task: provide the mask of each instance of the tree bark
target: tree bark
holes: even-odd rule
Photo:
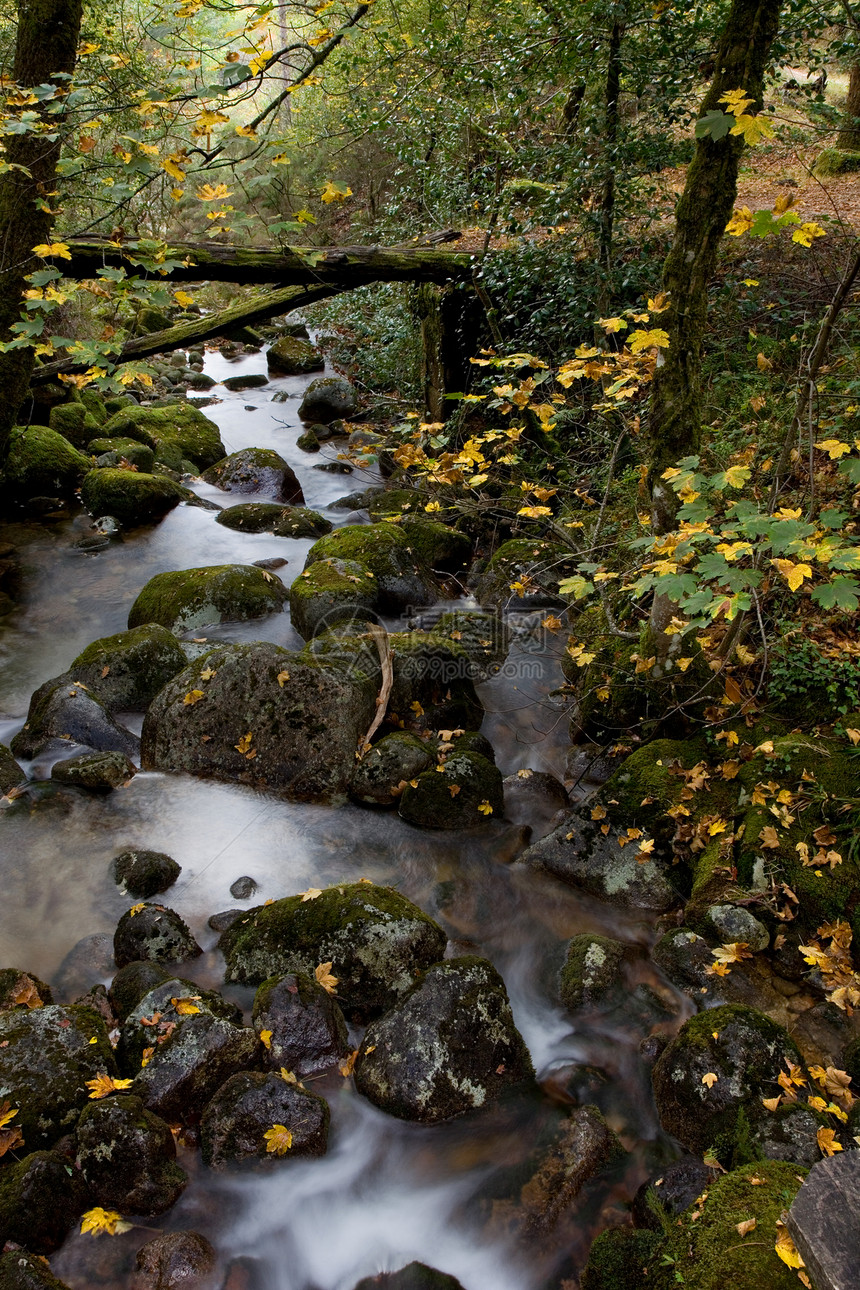
[[[5,136],[5,162],[22,169],[9,169],[0,176],[0,341],[12,339],[11,327],[19,318],[27,276],[42,265],[32,247],[49,241],[54,218],[49,206],[63,134],[62,117],[41,113],[41,123],[50,124],[50,130]],[[17,29],[13,76],[17,85],[27,88],[50,82],[59,74],[70,75],[74,69],[81,24],[82,0],[18,0]],[[33,349],[21,348],[0,355],[0,463],[5,459],[10,432],[26,393],[34,362]],[[69,82],[60,79],[55,83],[64,86]]]
[[[860,62],[855,62],[850,66],[849,83],[845,113],[846,121],[837,135],[836,148],[846,151],[860,152]]]

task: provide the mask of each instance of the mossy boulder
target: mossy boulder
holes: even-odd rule
[[[354,1069],[357,1090],[376,1105],[398,1118],[426,1123],[439,1123],[486,1105],[511,1088],[529,1083],[535,1076],[528,1050],[515,1026],[504,983],[490,962],[476,957],[464,957],[431,965],[411,990],[380,1019],[369,1026]]]
[[[26,775],[18,764],[10,749],[4,744],[0,744],[0,794],[5,794],[11,789],[26,781]]]
[[[92,460],[76,449],[60,433],[43,426],[13,428],[10,439],[8,455],[5,464],[5,487],[14,497],[24,500],[37,496],[72,496],[92,466]]]
[[[96,420],[83,403],[74,402],[62,404],[51,409],[49,416],[49,426],[75,447],[84,450],[89,442],[98,432],[101,422]]]
[[[591,1246],[588,1262],[580,1279],[581,1290],[644,1290],[651,1286],[664,1290],[662,1283],[651,1273],[661,1242],[660,1234],[652,1231],[625,1227],[610,1229],[600,1233]]]
[[[308,385],[298,411],[300,419],[306,422],[328,424],[337,419],[347,419],[356,413],[358,405],[356,391],[349,381],[341,377],[325,377],[316,379]]]
[[[32,1153],[0,1170],[0,1246],[13,1242],[37,1254],[46,1255],[59,1248],[71,1227],[87,1207],[87,1189],[83,1179],[71,1168],[68,1160],[57,1152],[41,1150]]]
[[[472,543],[469,537],[455,528],[423,518],[406,518],[398,526],[421,563],[432,570],[457,572],[467,566],[472,550]]]
[[[188,460],[199,469],[205,469],[223,459],[226,451],[221,440],[218,426],[190,403],[184,400],[159,407],[143,408],[136,405],[128,405],[111,416],[101,428],[102,437],[109,438],[119,436],[134,439],[146,444],[156,452],[156,460],[177,470],[179,461]]]
[[[147,899],[168,889],[176,880],[181,872],[181,868],[173,858],[163,853],[150,850],[127,850],[116,856],[112,863],[113,874],[116,882],[132,895]]]
[[[204,472],[203,478],[207,482],[231,493],[263,493],[276,497],[283,502],[301,505],[305,502],[302,489],[294,472],[287,462],[273,449],[248,448],[225,457]]]
[[[187,666],[187,659],[176,637],[159,623],[146,623],[138,627],[93,641],[73,661],[68,672],[73,680],[98,691],[99,697],[109,711],[145,711],[156,695],[177,673]]]
[[[622,979],[622,966],[631,953],[630,947],[614,939],[589,933],[584,933],[573,937],[569,943],[565,962],[560,976],[560,997],[564,1006],[574,1011],[583,1008],[590,1008],[618,994]]]
[[[153,449],[131,438],[118,436],[111,438],[98,437],[90,440],[87,446],[87,453],[99,458],[106,453],[116,454],[117,458],[125,460],[139,471],[146,473],[151,472],[155,462],[155,453]]]
[[[0,1255],[0,1290],[71,1290],[66,1283],[61,1281],[53,1275],[46,1261],[40,1256],[28,1254],[23,1250],[16,1250]]]
[[[154,700],[144,721],[141,754],[145,768],[188,772],[203,777],[242,782],[305,800],[331,800],[343,795],[353,771],[357,742],[369,727],[375,711],[376,688],[358,667],[347,671],[334,662],[289,653],[276,645],[218,646],[169,682]]]
[[[439,829],[461,829],[484,823],[492,816],[500,820],[504,813],[503,777],[494,764],[479,754],[457,749],[446,758],[441,774],[435,770],[422,772],[414,783],[410,781],[404,789],[399,801],[399,815],[408,823],[420,828]]]
[[[373,521],[395,516],[425,515],[424,508],[428,494],[423,494],[412,488],[380,488],[368,490],[362,501]]]
[[[110,416],[105,399],[95,389],[85,388],[78,392],[79,399],[86,409],[87,413],[92,416],[96,423],[100,426],[106,423]]]
[[[304,1088],[288,1082],[277,1073],[243,1072],[232,1076],[217,1091],[204,1110],[201,1122],[201,1146],[204,1163],[215,1169],[239,1163],[272,1163],[279,1155],[270,1151],[266,1134],[276,1126],[282,1126],[290,1133],[289,1145],[282,1154],[288,1158],[323,1156],[326,1152],[330,1114],[327,1101]]]
[[[12,740],[11,749],[16,756],[32,758],[53,739],[71,740],[95,751],[118,751],[130,758],[136,757],[139,749],[138,740],[125,728],[116,723],[95,691],[88,690],[66,674],[46,682],[35,691],[31,698],[25,725]]]
[[[114,936],[114,957],[118,968],[139,960],[152,960],[162,963],[177,963],[198,956],[201,952],[188,927],[178,914],[163,906],[151,904],[134,905],[120,918]]]
[[[296,445],[300,450],[310,453],[315,453],[319,451],[321,447],[321,442],[311,426],[296,439]]]
[[[721,982],[710,973],[715,961],[706,940],[688,927],[684,926],[667,931],[656,944],[652,953],[654,961],[674,985],[693,997],[700,997],[718,991]]]
[[[397,731],[380,739],[356,765],[349,787],[349,797],[363,805],[388,807],[395,805],[407,782],[435,765],[435,748],[407,731]]]
[[[813,167],[813,174],[816,179],[827,179],[840,175],[860,172],[860,152],[842,150],[836,147],[823,149]]]
[[[143,961],[139,960],[125,966],[117,971],[109,987],[108,996],[115,1015],[120,1022],[124,1021],[141,1000],[155,987],[173,978],[169,969],[153,961]],[[135,1065],[139,1066],[139,1057]]]
[[[54,781],[95,792],[108,792],[130,781],[136,772],[135,764],[123,753],[114,751],[81,754],[55,762],[51,771],[51,777]]]
[[[146,624],[157,623],[173,631],[186,632],[227,621],[241,621],[263,617],[281,610],[287,598],[287,590],[276,576],[255,566],[237,564],[208,566],[158,574],[149,580],[138,595],[129,613],[128,626],[133,628]]]
[[[418,1261],[414,1261],[395,1272],[383,1272],[371,1277],[364,1278],[355,1286],[353,1290],[464,1290],[461,1282],[454,1277],[449,1275]]]
[[[157,521],[181,502],[193,496],[187,488],[165,476],[148,474],[117,468],[108,467],[89,471],[81,484],[81,500],[93,517],[111,516],[125,527],[133,527]]]
[[[355,562],[374,575],[378,589],[378,607],[382,612],[401,613],[410,608],[434,604],[439,597],[439,588],[428,566],[424,563],[407,535],[396,526],[382,523],[367,526],[347,525],[324,537],[314,544],[307,556],[305,568],[309,572],[317,562],[331,559]]]
[[[745,1104],[773,1095],[778,1075],[787,1069],[786,1062],[801,1065],[801,1055],[790,1036],[765,1014],[740,1005],[730,1004],[706,1011],[687,1021],[659,1058],[651,1074],[656,1104],[663,1128],[677,1138],[690,1150],[699,1154],[719,1141],[730,1144],[738,1128],[738,1116]],[[714,1074],[718,1078],[704,1082],[702,1077]]]
[[[76,1131],[77,1147],[76,1166],[98,1205],[122,1213],[152,1217],[166,1212],[180,1196],[187,1182],[185,1171],[177,1164],[174,1139],[168,1124],[145,1108],[139,1098],[125,1093],[90,1104],[82,1113]]]
[[[0,973],[0,1012],[16,1009],[28,1009],[42,1006],[53,1002],[52,992],[48,985],[32,974],[15,968],[1,968]]]
[[[310,975],[299,972],[271,978],[258,987],[253,1006],[253,1023],[258,1034],[268,1031],[269,1039],[265,1046],[264,1063],[277,1070],[283,1067],[301,1078],[328,1069],[348,1053],[348,1032],[342,1012],[336,1000]]]
[[[305,901],[299,895],[254,908],[223,934],[220,944],[226,963],[226,980],[260,985],[265,979],[292,971],[313,974],[320,963],[331,962],[331,972],[337,979],[338,1000],[348,1016],[369,1016],[393,1004],[410,989],[418,972],[440,957],[447,941],[444,932],[414,904],[392,889],[360,882],[326,889],[317,898]]]
[[[323,354],[307,340],[294,336],[282,336],[274,341],[266,353],[267,364],[271,372],[281,375],[300,375],[324,369],[325,361]]]
[[[291,583],[289,594],[292,624],[307,641],[335,626],[358,624],[377,620],[376,606],[379,600],[379,588],[376,579],[369,569],[354,560],[330,558],[315,563]]]
[[[434,627],[434,634],[450,638],[466,653],[473,665],[473,680],[483,681],[496,674],[504,663],[510,646],[510,634],[502,615],[469,610],[457,610],[441,615]]]
[[[80,1112],[90,1099],[86,1082],[100,1074],[117,1075],[117,1068],[104,1021],[95,1010],[84,1006],[47,1005],[24,1012],[18,1009],[0,1014],[0,1088],[3,1098],[19,1111],[15,1121],[29,1150],[48,1147],[73,1128]]]
[[[234,1025],[241,1025],[242,1014],[236,1005],[225,1000],[215,991],[205,989],[187,980],[177,977],[160,964],[151,961],[146,964],[137,962],[120,969],[111,986],[110,998],[119,997],[121,1005],[117,1013],[124,1018],[116,1050],[117,1061],[125,1074],[136,1075],[152,1056],[148,1051],[155,1046],[158,1050],[177,1031],[201,1016],[218,1019]],[[148,974],[141,971],[144,965],[153,970]],[[147,975],[151,982],[147,989]]]
[[[250,533],[268,532],[277,536],[299,538],[320,537],[332,531],[332,523],[313,510],[299,506],[281,506],[270,503],[245,503],[223,509],[216,517],[216,522],[233,530]]]
[[[171,320],[167,314],[153,306],[144,306],[138,312],[134,330],[136,335],[144,335],[165,330],[171,326]]]
[[[558,607],[565,605],[564,598],[558,593],[558,583],[575,572],[576,557],[566,548],[559,544],[540,539],[518,538],[509,540],[501,545],[478,576],[474,585],[475,596],[482,606],[524,610]],[[523,590],[511,590],[514,583],[520,584]]]

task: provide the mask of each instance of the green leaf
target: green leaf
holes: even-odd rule
[[[822,526],[828,529],[840,530],[849,517],[849,512],[830,508],[822,511],[819,517],[819,521]]]
[[[811,599],[825,609],[839,609],[847,611],[855,611],[860,603],[860,587],[855,579],[844,577],[838,577],[829,582],[816,586],[811,593]]]
[[[846,476],[853,485],[860,485],[860,458],[844,458],[839,463],[837,468],[838,472]]]
[[[721,554],[712,551],[701,556],[696,569],[700,579],[715,579],[723,581],[730,570],[729,564]]]
[[[594,588],[593,584],[589,582],[581,575],[577,574],[560,581],[558,584],[559,591],[564,595],[572,595],[575,599],[579,599],[593,592]]]
[[[695,127],[695,136],[699,139],[709,137],[716,141],[724,138],[735,123],[735,118],[713,108],[698,120]]]

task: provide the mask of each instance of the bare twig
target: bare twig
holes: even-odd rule
[[[393,663],[388,634],[384,626],[374,623],[368,625],[368,634],[373,637],[378,651],[382,672],[380,688],[376,701],[377,709],[373,720],[366,734],[359,740],[358,753],[360,758],[368,750],[373,736],[384,720],[393,684]]]

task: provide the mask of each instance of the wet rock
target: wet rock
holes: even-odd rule
[[[37,1254],[49,1254],[61,1245],[69,1229],[87,1206],[87,1191],[80,1177],[69,1168],[69,1160],[55,1151],[36,1151],[18,1161],[13,1161],[0,1171],[0,1247],[9,1240]]]
[[[321,446],[320,441],[318,437],[311,427],[299,436],[296,442],[296,446],[301,450],[310,453],[315,453],[319,451]]]
[[[690,1151],[701,1153],[721,1137],[730,1144],[737,1129],[738,1113],[747,1101],[772,1095],[778,1074],[786,1069],[786,1062],[800,1064],[800,1053],[786,1032],[763,1013],[738,1005],[727,1005],[709,1010],[688,1020],[660,1057],[653,1070],[652,1081],[657,1109],[663,1129],[677,1137]],[[703,1083],[703,1076],[714,1074],[717,1080]]]
[[[62,1001],[72,1000],[91,987],[93,980],[110,978],[115,969],[113,954],[113,937],[106,933],[96,933],[81,938],[65,956],[54,977],[55,992]]]
[[[146,977],[139,971],[123,982],[121,992],[127,1004],[137,994],[124,1018],[116,1050],[117,1060],[122,1070],[135,1076],[147,1063],[147,1050],[159,1050],[174,1033],[200,1016],[214,1017],[240,1027],[242,1020],[241,1010],[214,991],[205,989],[192,982],[169,974],[155,964],[161,973],[146,990]],[[120,973],[111,987],[112,994],[120,988]],[[130,965],[125,971],[130,972],[143,965]]]
[[[8,454],[5,464],[5,486],[19,500],[48,495],[66,497],[71,497],[92,465],[91,460],[76,449],[61,434],[42,426],[32,426],[28,428],[16,427],[11,434]]]
[[[530,825],[535,840],[547,833],[561,811],[569,809],[570,801],[565,787],[555,776],[545,772],[524,770],[504,778],[503,785],[506,818],[514,823]]]
[[[136,960],[123,967],[115,974],[109,989],[109,1000],[119,1020],[124,1021],[142,999],[157,986],[174,979],[169,971],[158,963],[150,960]]]
[[[729,904],[719,904],[708,908],[706,917],[721,941],[725,943],[745,942],[751,951],[758,952],[767,948],[770,942],[770,935],[764,924],[745,908]]]
[[[269,383],[269,378],[265,375],[260,373],[239,375],[226,378],[222,383],[227,389],[236,392],[248,389],[261,388]]]
[[[353,473],[354,469],[352,465],[344,461],[328,461],[314,464],[312,468],[319,471],[328,473],[345,475]]]
[[[26,775],[18,764],[10,749],[4,744],[0,743],[0,794],[6,794],[11,789],[26,781]]]
[[[143,764],[149,769],[181,771],[222,780],[243,782],[283,793],[300,800],[328,800],[343,795],[354,768],[356,743],[368,728],[375,711],[376,687],[358,668],[349,673],[331,663],[289,653],[275,645],[217,646],[167,685],[152,704],[144,722],[142,741]],[[189,704],[186,697],[199,692],[202,699]]]
[[[613,996],[617,999],[622,983],[622,965],[631,954],[631,947],[608,937],[585,933],[573,937],[569,943],[566,961],[561,973],[560,984],[560,999],[567,1009],[575,1011],[582,1008],[591,1008]]]
[[[290,1145],[284,1153],[284,1157],[320,1156],[326,1153],[330,1111],[325,1100],[273,1073],[243,1072],[233,1076],[224,1083],[206,1106],[201,1121],[201,1146],[204,1163],[216,1168],[236,1163],[277,1159],[279,1154],[269,1151],[265,1134],[276,1126],[283,1126],[291,1136]]]
[[[317,562],[293,581],[289,592],[292,624],[307,641],[335,626],[377,621],[376,606],[379,600],[379,588],[374,575],[361,564],[353,560],[333,558]]]
[[[704,939],[688,928],[681,927],[667,932],[657,943],[652,952],[652,957],[671,982],[689,994],[700,995],[704,990],[709,990],[717,983],[710,971],[715,963],[710,948]]]
[[[100,1074],[117,1075],[117,1068],[104,1023],[97,1013],[87,1007],[49,1005],[30,1011],[15,1010],[0,1014],[0,1088],[11,1106],[19,1109],[14,1124],[21,1131],[27,1148],[31,1150],[49,1146],[72,1129],[90,1094],[85,1082]]]
[[[345,1021],[339,1005],[312,976],[299,972],[271,978],[263,983],[256,992],[253,1008],[253,1024],[259,1036],[268,1032],[269,1038],[264,1053],[264,1063],[275,1069],[285,1068],[300,1078],[330,1068],[348,1053],[348,1034]]]
[[[348,380],[338,377],[327,377],[314,380],[308,385],[298,411],[301,421],[327,424],[338,419],[347,419],[356,413],[358,404],[356,391]]]
[[[176,637],[164,627],[156,623],[147,623],[136,628],[94,641],[75,658],[68,671],[72,679],[97,690],[100,699],[110,711],[145,711],[157,693],[167,682],[187,665],[187,660]]]
[[[195,370],[193,376],[189,378],[188,384],[190,389],[195,390],[209,390],[217,383],[213,378],[201,370],[199,371]]]
[[[95,792],[107,792],[129,782],[136,772],[136,768],[126,755],[120,752],[98,752],[82,754],[55,762],[50,775],[57,782],[82,788]]]
[[[753,1107],[748,1117],[751,1125],[750,1138],[754,1148],[763,1159],[787,1161],[809,1169],[822,1157],[817,1138],[819,1128],[837,1128],[836,1140],[844,1139],[844,1145],[849,1146],[852,1140],[850,1133],[841,1130],[826,1114],[819,1113],[798,1102],[781,1104],[774,1113],[759,1105]]]
[[[462,752],[458,749],[447,756],[442,773],[427,771],[419,775],[415,784],[408,783],[400,797],[399,812],[402,819],[418,828],[455,829],[471,827],[486,821],[491,816],[501,818],[505,811],[501,772],[490,762],[476,753]],[[452,795],[451,788],[459,790]]]
[[[182,1231],[161,1234],[141,1247],[136,1256],[136,1272],[132,1284],[132,1290],[199,1290],[213,1290],[217,1262],[215,1250],[206,1238],[195,1232]]]
[[[396,1272],[384,1272],[362,1279],[353,1290],[463,1290],[462,1284],[457,1279],[423,1263],[414,1261]]]
[[[44,1260],[37,1256],[29,1254],[22,1250],[0,1254],[0,1290],[69,1290],[67,1284],[59,1280],[52,1274],[48,1265]]]
[[[631,1206],[634,1224],[638,1227],[661,1231],[660,1210],[671,1218],[675,1218],[689,1208],[699,1195],[705,1191],[715,1178],[715,1171],[694,1157],[680,1160],[661,1170],[658,1176],[642,1184],[637,1191]]]
[[[181,866],[169,856],[164,853],[148,850],[127,850],[114,857],[112,864],[115,881],[126,889],[131,895],[147,899],[168,889],[176,880],[181,872]]]
[[[432,632],[413,631],[390,633],[389,644],[393,660],[393,681],[388,707],[390,712],[432,730],[445,729],[477,729],[483,719],[483,707],[475,691],[472,664],[467,654],[458,643]],[[466,751],[458,744],[458,751]]]
[[[162,406],[145,408],[129,405],[114,414],[102,428],[104,437],[124,436],[143,442],[156,451],[156,461],[175,470],[181,469],[181,463],[187,459],[198,471],[212,465],[226,457],[218,426],[186,399]]]
[[[286,337],[294,337],[305,340],[310,340],[310,335],[308,329],[305,323],[301,321],[289,321],[289,320],[279,326],[277,338]]]
[[[237,565],[210,566],[157,574],[146,583],[132,606],[129,615],[129,627],[136,627],[146,623],[158,623],[174,631],[186,632],[227,621],[242,621],[262,617],[281,610],[287,598],[287,591],[277,577],[252,565]]]
[[[96,1102],[86,1107],[78,1123],[76,1164],[97,1205],[124,1213],[151,1217],[163,1213],[175,1203],[187,1183],[185,1171],[176,1163],[176,1150],[172,1133],[166,1122],[145,1109],[139,1098],[123,1094]]]
[[[273,557],[253,562],[255,566],[266,570],[275,571],[286,566],[290,561],[280,557]]]
[[[218,912],[210,916],[206,924],[213,930],[220,933],[225,931],[232,926],[237,921],[244,916],[246,911],[242,909],[232,909],[224,911]]]
[[[595,1106],[583,1106],[570,1111],[559,1127],[554,1140],[547,1149],[541,1152],[538,1166],[522,1187],[519,1203],[521,1220],[526,1231],[533,1234],[550,1232],[569,1210],[585,1184],[606,1165],[623,1154],[621,1144]]]
[[[277,496],[281,501],[303,505],[304,499],[301,487],[291,467],[278,453],[270,449],[248,448],[227,456],[204,472],[204,480],[228,492],[245,493],[264,493]]]
[[[269,370],[278,375],[300,375],[324,369],[325,363],[324,356],[316,347],[298,336],[281,336],[271,345],[266,354]]]
[[[268,532],[277,536],[298,538],[319,537],[331,532],[332,524],[322,516],[306,507],[294,506],[287,507],[269,503],[247,503],[222,509],[215,521],[233,530],[253,533]]]
[[[113,464],[117,465],[124,460],[141,472],[148,474],[152,472],[155,461],[155,451],[146,445],[129,438],[120,437],[110,438],[99,437],[91,440],[87,446],[87,453],[99,459],[104,456],[108,456]]]
[[[160,905],[146,904],[142,906],[135,906],[124,914],[120,920],[114,935],[114,955],[117,966],[121,967],[138,960],[151,960],[164,963],[182,962],[199,955],[201,951],[184,921],[174,911]]]
[[[220,945],[226,959],[226,980],[259,985],[268,978],[298,971],[313,975],[318,964],[332,962],[331,972],[337,979],[337,998],[347,1015],[368,1016],[391,1005],[412,987],[417,972],[441,957],[447,940],[443,931],[414,904],[394,890],[362,882],[327,888],[316,898],[305,901],[298,895],[255,908],[223,934]]]
[[[860,1253],[856,1217],[860,1203],[860,1154],[854,1151],[818,1161],[812,1169],[795,1197],[788,1214],[787,1227],[817,1290],[849,1290],[856,1284]]]
[[[503,543],[477,578],[474,589],[476,598],[483,607],[501,607],[522,611],[563,606],[565,602],[558,592],[558,581],[575,572],[575,559],[569,550],[559,544],[538,539],[518,538]],[[520,593],[511,590],[512,583],[521,583],[525,589]]]
[[[27,1009],[36,1008],[54,1002],[50,987],[34,975],[15,968],[0,969],[0,1012],[16,1009]]]
[[[398,731],[381,738],[356,765],[349,787],[350,798],[364,805],[379,806],[394,806],[407,782],[434,766],[436,760],[434,748],[407,731]]]
[[[439,597],[439,587],[428,566],[424,564],[409,538],[395,526],[383,523],[369,526],[347,525],[322,538],[314,544],[307,556],[305,570],[309,572],[316,563],[326,560],[339,560],[355,562],[375,577],[378,590],[378,607],[381,611],[397,614],[412,608],[434,604]]]
[[[506,659],[510,643],[510,634],[502,616],[483,612],[459,610],[443,614],[433,628],[435,634],[453,639],[468,656],[474,668],[473,675],[476,680],[483,681],[496,673]]]
[[[111,1033],[117,1026],[117,1018],[110,1001],[105,985],[98,982],[87,991],[79,996],[73,1001],[75,1005],[84,1006],[90,1008],[99,1014],[104,1022],[110,1037],[114,1038]]]
[[[107,467],[90,471],[83,480],[81,487],[81,500],[92,516],[112,515],[124,527],[128,528],[155,522],[189,496],[189,490],[165,476]]]
[[[258,885],[256,881],[251,877],[246,875],[238,878],[230,885],[230,895],[235,899],[243,900],[248,899],[252,896],[257,889]]]
[[[374,1104],[401,1119],[432,1123],[448,1120],[489,1103],[510,1088],[533,1080],[533,1068],[525,1043],[515,1027],[503,981],[489,962],[471,956],[435,964],[426,970],[412,990],[368,1030],[354,1070],[356,1088]]]
[[[99,752],[117,751],[133,759],[138,753],[138,740],[125,728],[115,722],[97,694],[63,676],[46,682],[32,694],[25,726],[11,741],[11,750],[17,756],[32,758],[53,739],[67,739]]]
[[[659,859],[653,855],[644,863],[638,863],[636,845],[620,846],[615,834],[603,835],[585,810],[573,812],[558,828],[528,849],[521,858],[524,864],[553,874],[560,879],[614,904],[662,912],[675,906],[679,899],[671,885]]]

